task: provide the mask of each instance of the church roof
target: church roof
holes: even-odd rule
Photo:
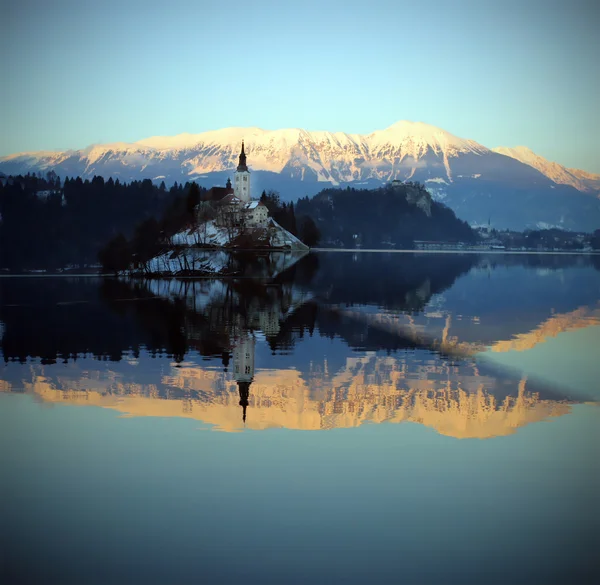
[[[260,201],[252,201],[248,203],[247,202],[246,207],[248,209],[254,209],[260,206],[267,207]]]
[[[213,187],[208,191],[209,199],[213,201],[217,201],[221,199],[227,195],[233,193],[233,188],[229,187]]]
[[[222,205],[229,204],[238,204],[242,203],[242,201],[232,193],[230,193],[218,201],[218,204]]]

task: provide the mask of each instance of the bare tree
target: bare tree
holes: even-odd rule
[[[198,203],[197,212],[197,220],[198,226],[195,232],[195,238],[196,244],[201,244],[205,245],[207,243],[208,233],[208,225],[211,220],[215,219],[216,215],[215,210],[210,201],[202,201]]]

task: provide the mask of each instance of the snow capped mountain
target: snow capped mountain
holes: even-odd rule
[[[597,193],[600,197],[600,175],[596,175],[577,169],[571,169],[554,162],[549,161],[533,152],[532,150],[524,146],[518,146],[513,148],[507,147],[497,147],[492,151],[508,156],[532,167],[539,171],[554,182],[558,184],[570,185],[580,191],[584,192]]]
[[[419,161],[428,155],[438,160],[441,173],[446,181],[452,181],[451,159],[465,153],[488,154],[490,150],[472,141],[459,138],[443,130],[427,124],[401,121],[383,130],[364,135],[317,131],[311,132],[297,128],[271,131],[254,128],[230,128],[197,134],[183,134],[171,137],[150,137],[134,143],[117,143],[91,146],[78,151],[23,153],[0,158],[0,164],[10,172],[22,172],[35,168],[42,170],[53,168],[58,172],[74,166],[83,177],[113,173],[125,179],[139,178],[139,173],[152,178],[152,169],[156,168],[159,175],[165,176],[165,172],[158,172],[158,167],[167,165],[171,171],[179,169],[179,175],[190,178],[208,173],[233,170],[236,166],[241,140],[245,140],[247,153],[253,170],[280,173],[301,180],[313,180],[335,184],[368,179],[386,180],[412,178],[417,168],[422,167]]]
[[[378,150],[391,144],[398,148],[393,152],[406,156],[410,156],[416,159],[421,158],[430,149],[436,153],[445,156],[455,156],[460,153],[471,152],[476,153],[484,153],[490,150],[473,141],[459,138],[446,131],[431,125],[420,122],[400,121],[383,130],[374,132],[367,137],[368,142]]]
[[[194,180],[207,187],[224,184],[237,166],[241,140],[245,141],[248,163],[253,174],[252,187],[256,194],[267,188],[279,190],[284,200],[292,200],[299,196],[312,195],[329,186],[375,187],[395,179],[419,181],[425,184],[434,198],[447,204],[462,218],[472,223],[492,223],[495,227],[520,229],[545,225],[553,225],[573,229],[591,230],[600,226],[600,201],[588,195],[600,189],[600,176],[572,169],[545,160],[523,147],[490,149],[474,141],[458,137],[442,129],[420,122],[400,121],[384,129],[364,135],[322,131],[308,131],[297,128],[274,130],[235,127],[195,134],[182,134],[170,137],[153,136],[136,142],[95,145],[77,151],[21,153],[0,158],[0,173],[13,174],[53,170],[60,176],[91,178],[95,175],[129,181],[149,178],[169,184]]]

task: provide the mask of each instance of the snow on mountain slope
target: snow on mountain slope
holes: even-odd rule
[[[440,159],[443,164],[441,171],[447,181],[452,181],[450,159],[463,153],[488,154],[488,149],[472,141],[459,138],[443,130],[423,123],[399,122],[386,129],[365,136],[340,132],[308,131],[296,128],[271,131],[254,128],[230,128],[193,135],[187,134],[169,138],[155,137],[138,141],[138,145],[160,149],[164,156],[172,156],[176,151],[182,158],[182,166],[188,176],[228,170],[236,166],[240,142],[244,138],[251,168],[255,170],[282,173],[294,179],[339,183],[371,179],[384,180],[410,178],[414,173],[415,163],[427,155]]]
[[[549,161],[533,152],[532,150],[524,146],[518,146],[513,148],[507,147],[499,147],[492,149],[493,151],[515,159],[536,169],[553,181],[558,184],[570,185],[583,192],[600,192],[600,175],[596,175],[576,169],[569,169],[557,163]]]
[[[499,154],[520,162],[556,183],[570,185],[583,192],[597,192],[600,188],[600,175],[595,175],[547,161],[525,147],[489,149],[474,141],[461,138],[434,126],[419,122],[400,121],[385,129],[362,135],[322,131],[308,131],[297,128],[270,131],[254,127],[247,128],[235,127],[195,134],[182,134],[170,137],[153,136],[133,143],[121,142],[92,146],[76,151],[19,153],[0,158],[0,169],[8,174],[54,170],[60,175],[80,175],[87,179],[95,174],[118,177],[124,180],[164,177],[169,181],[194,179],[210,173],[231,171],[236,167],[241,140],[245,140],[251,170],[278,173],[289,179],[328,182],[334,185],[351,182],[406,180],[410,179],[449,185],[459,178],[497,179],[502,173],[539,183],[541,177],[507,163]]]
[[[374,132],[366,137],[373,150],[378,150],[389,145],[395,145],[398,152],[405,156],[411,156],[416,159],[420,158],[425,155],[428,149],[432,149],[436,153],[445,153],[450,156],[463,152],[483,153],[490,150],[475,142],[457,137],[446,131],[434,126],[420,122],[400,121],[383,130]]]
[[[119,143],[91,146],[82,150],[51,153],[26,153],[0,158],[0,165],[10,172],[22,172],[33,166],[38,170],[54,169],[60,174],[64,169],[73,175],[73,169],[83,176],[113,173],[125,179],[148,168],[147,176],[156,176],[148,171],[155,168],[159,175],[160,166],[168,166],[170,171],[178,171],[185,178],[193,178],[208,173],[232,170],[236,166],[241,140],[245,140],[250,165],[253,170],[280,173],[292,179],[320,181],[335,184],[369,179],[384,180],[413,178],[416,169],[425,166],[420,161],[426,157],[437,160],[441,179],[452,183],[452,159],[466,153],[477,154],[489,154],[490,150],[473,141],[459,138],[441,129],[427,124],[402,121],[368,135],[347,134],[342,132],[308,131],[296,128],[270,131],[257,128],[229,128],[196,134],[182,134],[171,137],[150,137],[134,143]]]
[[[577,178],[583,182],[590,190],[598,193],[600,198],[600,174],[595,174],[584,171],[580,169],[568,168],[566,169]]]

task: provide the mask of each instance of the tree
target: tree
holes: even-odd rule
[[[266,206],[268,210],[270,215],[273,216],[276,212],[281,210],[282,206],[280,196],[278,192],[271,190],[267,192],[263,191],[261,195],[260,201]]]
[[[286,229],[291,233],[295,235],[298,235],[297,223],[294,208],[294,204],[290,203],[288,210],[288,214],[287,223],[288,225]]]
[[[591,247],[596,250],[600,250],[600,229],[596,229],[598,230],[595,230],[591,238],[590,243]]]
[[[200,201],[201,196],[201,192],[199,187],[196,182],[192,182],[189,187],[189,189],[186,198],[186,208],[189,218],[190,222],[194,225],[196,222],[196,208]]]
[[[209,201],[202,201],[198,204],[197,217],[197,221],[198,227],[196,233],[196,242],[199,244],[206,244],[207,242],[208,223],[216,217],[216,212],[212,205]]]
[[[132,247],[136,264],[143,264],[159,253],[161,249],[161,231],[157,220],[153,218],[149,218],[136,227],[134,237],[132,243]]]
[[[112,272],[116,275],[118,272],[126,270],[130,267],[131,261],[131,249],[127,240],[123,234],[120,233],[109,241],[106,246],[99,251],[98,258],[102,266],[103,271],[108,272]]]
[[[300,234],[300,238],[307,246],[311,247],[316,246],[319,242],[321,237],[321,233],[313,219],[309,216],[304,216],[301,221]]]

